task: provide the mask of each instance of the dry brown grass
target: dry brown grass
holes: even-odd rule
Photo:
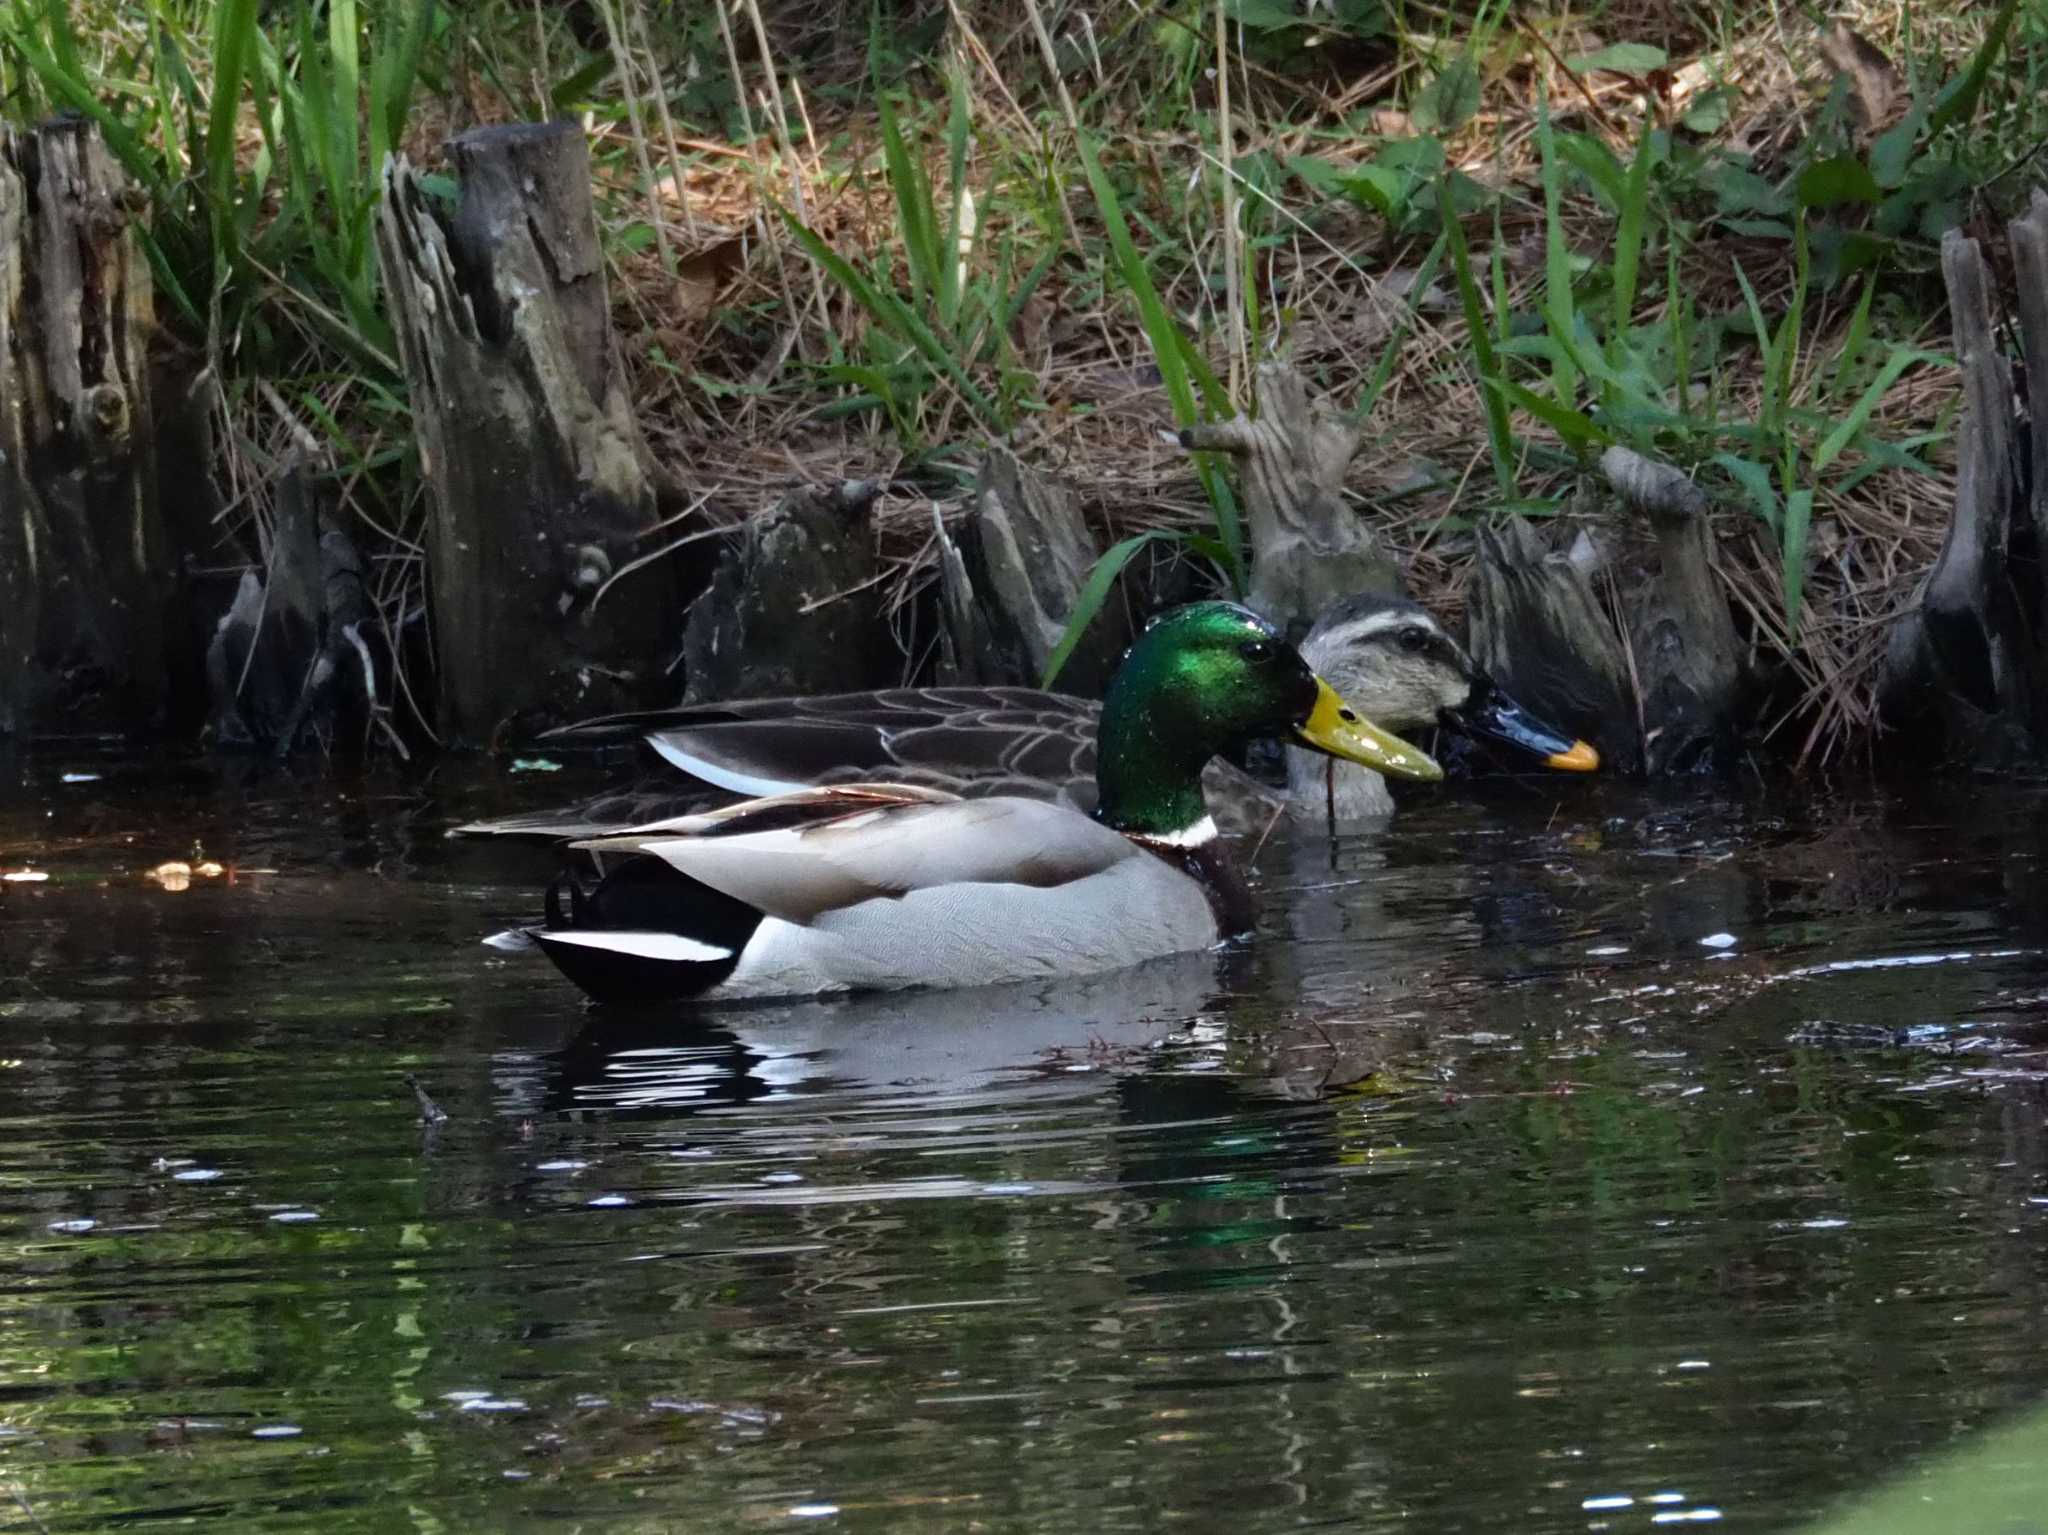
[[[852,115],[822,121],[814,103],[805,142],[786,155],[759,138],[755,153],[693,139],[654,157],[681,170],[657,181],[653,204],[618,186],[617,217],[662,217],[678,261],[671,272],[650,249],[620,262],[617,313],[651,440],[715,526],[767,506],[791,483],[846,477],[885,480],[876,533],[897,565],[896,600],[904,606],[932,577],[931,504],[956,514],[966,501],[926,473],[903,481],[903,451],[885,425],[823,414],[836,392],[798,371],[866,323],[840,294],[814,287],[802,256],[778,231],[768,203],[803,185],[812,223],[846,253],[885,259],[896,235],[886,189],[875,177],[839,174],[875,147],[874,123]],[[1720,82],[1742,93],[1725,135],[1768,168],[1782,163],[1803,138],[1832,78],[1813,27],[1782,12],[1723,40],[1699,26],[1697,11],[1647,3],[1609,9],[1600,28],[1536,19],[1488,55],[1482,108],[1449,146],[1455,164],[1503,194],[1501,238],[1516,291],[1541,281],[1542,229],[1531,102],[1540,86],[1561,125],[1603,133],[1625,157],[1647,110],[1681,110],[1688,97]],[[1790,670],[1766,734],[1804,759],[1868,739],[1885,633],[1939,548],[1953,491],[1951,469],[1938,452],[1934,475],[1880,471],[1846,492],[1818,486],[1805,617],[1796,645],[1785,632],[1776,544],[1746,508],[1731,505],[1719,517],[1721,573],[1760,663]],[[1011,338],[1037,376],[1042,404],[1013,435],[1030,462],[1074,484],[1106,541],[1149,527],[1205,528],[1210,512],[1183,455],[1163,438],[1172,418],[1131,306],[1071,261],[1057,268]],[[1467,528],[1493,497],[1478,384],[1455,303],[1424,305],[1373,416],[1379,436],[1352,468],[1358,506],[1404,556],[1417,595],[1454,617],[1461,608],[1473,541]],[[1254,268],[1262,304],[1286,317],[1281,345],[1338,401],[1360,398],[1402,307],[1386,280],[1412,268],[1420,247],[1389,242],[1373,217],[1343,210],[1285,211],[1272,221],[1283,234]],[[1358,114],[1383,107],[1404,66],[1395,55],[1347,83],[1289,81],[1247,65],[1236,121],[1237,153],[1364,155]],[[1017,103],[1030,39],[957,27],[983,137],[971,178],[982,208],[1000,210],[1015,158],[989,153],[990,141],[1060,150],[1061,132]],[[1706,232],[1684,253],[1684,282],[1704,312],[1738,308],[1737,260],[1776,311],[1793,281],[1785,244]],[[1163,295],[1224,368],[1215,229],[1184,218]],[[1582,87],[1557,61],[1622,36],[1672,51],[1671,101],[1661,107],[1620,76],[1594,76]],[[1909,371],[1876,409],[1871,429],[1894,441],[1944,421],[1956,402],[1952,375],[1926,367]],[[1202,173],[1204,148],[1182,131],[1120,136],[1115,146],[1142,189]],[[1802,378],[1832,366],[1854,294],[1810,309]],[[1896,0],[1865,0],[1838,13],[1881,48],[1898,48],[1908,9]],[[1966,58],[1977,17],[1915,15],[1916,44]],[[972,438],[970,417],[941,387],[929,404],[928,441]],[[1611,238],[1611,220],[1586,198],[1565,209],[1576,243],[1593,252]],[[1565,476],[1525,466],[1520,492],[1535,497],[1570,489]],[[1067,192],[1066,219],[1090,230],[1094,211],[1077,176]],[[1719,405],[1725,419],[1753,411],[1758,387],[1737,383]],[[1582,500],[1608,536],[1627,535],[1622,512]],[[1543,441],[1541,424],[1518,419],[1516,430]],[[1427,471],[1433,487],[1403,494]]]

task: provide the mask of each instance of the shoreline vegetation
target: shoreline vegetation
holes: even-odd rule
[[[2048,375],[2048,216],[2023,218],[2048,169],[2048,16],[2021,4],[1706,9],[1625,1],[1581,10],[1369,0],[977,6],[368,0],[3,0],[0,63],[11,129],[0,193],[0,270],[29,376],[11,381],[0,559],[0,734],[115,728],[338,753],[512,744],[576,714],[704,697],[953,679],[1095,686],[1136,619],[1176,599],[1249,592],[1305,622],[1314,572],[1387,570],[1506,672],[1542,638],[1602,658],[1568,710],[1518,676],[1502,680],[1582,734],[1590,709],[1640,748],[1604,756],[1665,772],[1767,757],[1805,767],[1874,755],[1881,725],[1942,716],[1935,743],[2012,762],[2036,747],[2043,423],[2011,361]]]

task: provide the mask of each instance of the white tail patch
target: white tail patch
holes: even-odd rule
[[[719,788],[751,797],[765,797],[801,791],[811,786],[799,782],[785,781],[738,772],[684,751],[662,733],[651,733],[644,739],[663,759],[683,773]]]
[[[559,929],[546,932],[547,941],[573,944],[634,957],[666,961],[699,963],[730,959],[734,953],[731,949],[709,944],[677,934],[648,930]]]
[[[521,928],[511,928],[488,936],[481,940],[482,945],[501,952],[512,953],[529,951],[536,946],[528,930]]]

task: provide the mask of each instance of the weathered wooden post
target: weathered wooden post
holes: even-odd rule
[[[422,463],[434,499],[427,547],[443,738],[475,744],[570,717],[653,701],[661,695],[663,654],[674,655],[682,626],[666,561],[631,569],[657,520],[654,478],[614,347],[583,132],[572,121],[487,128],[457,137],[449,146],[461,190],[452,209],[436,202],[401,155],[387,163],[377,232],[380,266],[416,414]]]
[[[1957,432],[1957,498],[1945,542],[1912,607],[1895,624],[1888,643],[1878,700],[1885,723],[1907,732],[1907,743],[1967,756],[1980,767],[2039,763],[2048,706],[2048,665],[2044,665],[2040,623],[2048,608],[2048,544],[2040,541],[2048,526],[2048,194],[2036,190],[2027,214],[2010,225],[2026,392],[2015,402],[2015,375],[1994,330],[1992,280],[1977,242],[1952,229],[1943,239],[1942,261],[1966,403]],[[2025,529],[2026,563],[2013,559],[2015,530]]]
[[[150,271],[131,229],[132,194],[93,124],[67,117],[25,132],[0,126],[0,734],[46,728],[101,730],[147,727],[163,717],[163,612],[177,580],[158,515],[147,355],[154,323]]]
[[[1076,495],[1058,480],[1026,468],[1006,446],[992,445],[983,458],[971,512],[952,536],[939,524],[942,611],[941,682],[1037,685],[1066,630],[1098,554]],[[1061,691],[1095,697],[1104,690],[1130,634],[1121,610],[1106,604],[1069,656],[1055,684]]]
[[[1229,452],[1240,460],[1251,567],[1248,597],[1252,606],[1298,638],[1334,600],[1366,591],[1398,594],[1404,589],[1398,567],[1342,497],[1347,468],[1364,443],[1365,429],[1323,401],[1312,401],[1301,375],[1283,361],[1261,363],[1255,379],[1260,415],[1185,428],[1180,435],[1184,447]]]

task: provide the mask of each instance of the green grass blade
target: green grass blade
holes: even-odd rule
[[[1572,347],[1577,328],[1572,287],[1570,246],[1564,230],[1561,211],[1561,168],[1554,142],[1546,96],[1538,95],[1538,134],[1545,213],[1545,298],[1543,310],[1548,327],[1563,346]],[[1560,365],[1553,372],[1553,397],[1567,404],[1577,398],[1577,379],[1569,365]]]
[[[1594,445],[1604,446],[1612,443],[1613,435],[1584,413],[1537,394],[1523,386],[1507,381],[1501,385],[1510,404],[1525,411],[1551,427],[1576,452],[1583,454]]]
[[[1938,133],[1951,124],[1964,120],[1973,112],[1993,64],[2003,47],[2018,8],[2018,0],[2004,0],[1969,67],[1961,79],[1944,90],[1938,98],[1928,124],[1930,135]]]
[[[1448,245],[1448,234],[1440,232],[1419,266],[1409,288],[1403,312],[1382,350],[1380,357],[1353,413],[1356,418],[1363,419],[1370,415],[1397,365],[1403,347],[1419,314],[1419,301],[1434,279]]]
[[[912,162],[895,112],[886,93],[876,92],[887,177],[891,188],[917,305],[921,308],[928,306],[939,289],[944,258],[938,247],[939,237],[934,229],[929,187],[920,169]]]
[[[229,235],[237,185],[236,136],[242,89],[258,33],[259,0],[220,0],[214,12],[211,95],[206,136],[206,183],[215,238],[214,262],[217,281],[224,276],[234,256]]]
[[[371,74],[368,174],[374,186],[387,154],[400,143],[437,11],[436,0],[412,0],[405,13],[405,24],[395,39],[380,39]]]
[[[1073,612],[1061,637],[1048,659],[1040,684],[1042,688],[1051,689],[1079,641],[1100,612],[1125,566],[1145,545],[1160,541],[1188,542],[1188,536],[1174,529],[1153,529],[1123,539],[1097,559],[1076,598]]]
[[[1739,259],[1733,263],[1738,282],[1743,293],[1762,357],[1763,394],[1759,410],[1759,423],[1769,433],[1775,437],[1778,417],[1776,346],[1771,329],[1764,315],[1762,307]]]
[[[959,314],[966,256],[962,249],[963,222],[962,217],[966,193],[966,162],[971,130],[969,101],[962,73],[957,67],[947,70],[951,103],[946,132],[950,204],[943,246],[939,253],[939,320],[949,332],[955,328]]]
[[[1813,470],[1816,475],[1824,471],[1862,433],[1878,404],[1907,368],[1918,362],[1933,361],[1927,354],[1913,349],[1896,347],[1885,364],[1848,413],[1821,443],[1814,453]]]
[[[1624,183],[1613,263],[1613,294],[1612,337],[1626,336],[1633,318],[1640,259],[1647,227],[1649,176],[1653,155],[1653,125],[1647,121],[1634,158],[1630,163]]]
[[[876,285],[786,209],[780,209],[783,219],[807,252],[882,327],[917,350],[933,368],[952,382],[987,431],[1002,431],[999,412],[967,374],[953,352],[899,296]]]
[[[1514,458],[1504,375],[1489,332],[1480,291],[1473,275],[1469,252],[1460,221],[1455,216],[1445,218],[1444,229],[1481,384],[1491,452],[1498,488],[1505,497],[1514,492]],[[1443,183],[1448,200],[1448,182]]]
[[[1077,139],[1084,171],[1102,217],[1117,271],[1138,308],[1141,324],[1149,341],[1179,426],[1192,425],[1200,416],[1177,323],[1166,310],[1146,266],[1133,241],[1120,202],[1102,166],[1091,138],[1084,133]]]
[[[1869,337],[1871,310],[1878,273],[1874,271],[1867,275],[1861,296],[1840,354],[1829,392],[1830,399],[1839,401],[1846,393],[1853,370]]]

